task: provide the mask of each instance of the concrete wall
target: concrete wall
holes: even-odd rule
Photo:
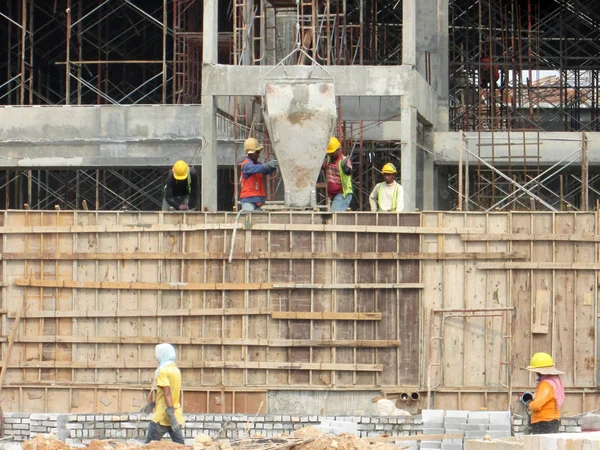
[[[471,132],[466,133],[467,141],[465,147],[472,153],[477,155],[479,150],[481,157],[491,161],[493,148],[494,156],[501,161],[508,161],[500,158],[508,155],[508,142],[511,142],[511,154],[514,158],[519,155],[537,156],[538,146],[538,133],[534,132],[497,132],[493,133],[487,132]],[[567,132],[539,132],[539,141],[540,164],[546,166],[556,163],[581,148],[581,133]],[[458,163],[460,154],[460,147],[459,132],[435,132],[434,137],[434,150],[436,154],[436,165],[454,165]],[[588,157],[590,165],[600,165],[600,132],[587,132],[588,148]],[[514,159],[513,165],[522,164],[522,159]],[[528,164],[533,164],[535,160],[528,160]],[[581,157],[580,153],[570,158]],[[470,156],[470,161],[475,161],[474,157]],[[492,140],[493,135],[494,147],[491,146]]]
[[[26,168],[45,167],[134,167],[167,166],[179,159],[190,160],[202,143],[202,118],[200,105],[147,105],[143,106],[39,107],[0,107],[0,167],[21,167]],[[220,135],[218,162],[222,165],[232,165],[233,145],[224,130]],[[200,152],[194,161],[200,164],[202,157]]]

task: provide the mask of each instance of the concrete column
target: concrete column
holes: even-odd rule
[[[416,69],[425,79],[427,75],[427,65],[429,65],[429,73],[430,83],[437,93],[437,113],[435,119],[436,131],[448,131],[448,97],[449,93],[448,62],[448,0],[417,0],[416,5]]]
[[[402,26],[402,65],[408,65],[415,66],[416,64],[416,0],[402,2],[403,13]]]
[[[411,104],[410,99],[406,96],[401,97],[401,118],[400,127],[402,144],[401,163],[401,183],[404,189],[405,195],[405,211],[412,211],[416,208],[417,184],[417,125],[418,121],[417,116],[417,109]]]
[[[203,27],[203,80],[202,105],[203,133],[202,166],[201,170],[202,176],[201,185],[202,210],[217,211],[217,135],[215,105],[215,99],[210,90],[210,73],[206,68],[218,63],[218,0],[204,0]]]
[[[433,210],[437,209],[437,173],[434,163],[434,159],[433,155],[422,150],[418,150],[424,153],[423,168],[423,177],[422,181],[423,185],[423,201],[422,210]],[[427,126],[425,129],[425,134],[424,147],[428,149],[433,149],[433,127]]]

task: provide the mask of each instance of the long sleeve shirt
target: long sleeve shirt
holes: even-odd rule
[[[188,178],[181,180],[176,180],[170,170],[168,175],[164,190],[164,196],[167,203],[177,209],[180,204],[176,199],[176,197],[190,196],[188,205],[190,209],[199,205],[199,187],[198,174],[195,168],[190,168]]]
[[[389,212],[393,210],[395,212],[403,212],[404,208],[404,196],[403,187],[395,181],[390,185],[384,182],[377,184],[369,196],[369,200],[371,211],[385,211]],[[396,201],[395,209],[393,209],[393,205],[394,193],[397,188]],[[379,190],[383,189],[383,191]]]
[[[549,382],[541,381],[538,386],[533,400],[529,404],[529,408],[532,413],[531,419],[531,423],[535,423],[544,421],[551,421],[556,419],[560,419],[560,413],[557,407],[555,396],[554,389]]]

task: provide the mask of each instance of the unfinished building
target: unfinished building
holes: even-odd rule
[[[522,369],[535,351],[549,351],[566,371],[565,415],[595,410],[600,402],[598,275],[600,268],[600,146],[598,96],[600,4],[593,0],[390,0],[96,0],[8,0],[0,4],[1,39],[6,43],[0,56],[0,173],[2,220],[2,408],[12,411],[51,413],[110,413],[138,411],[153,377],[155,343],[168,341],[177,346],[185,385],[184,402],[187,413],[244,413],[374,415],[373,397],[390,397],[405,409],[519,410],[519,395],[536,381]],[[252,135],[265,144],[267,154],[303,159],[314,149],[272,128],[280,96],[288,88],[295,99],[332,97],[334,132],[355,164],[353,213],[328,214],[322,180],[310,187],[318,213],[281,210],[236,217],[235,209],[244,139]],[[165,172],[180,158],[200,167],[202,212],[160,213]],[[405,193],[405,214],[370,213],[368,198],[386,161],[398,164]],[[267,196],[274,206],[286,200],[295,176],[282,174],[267,179]],[[322,121],[302,119],[307,133],[329,131]],[[498,84],[481,82],[486,64],[499,72]]]

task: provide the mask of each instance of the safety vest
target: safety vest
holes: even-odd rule
[[[245,198],[258,196],[262,197],[266,196],[264,188],[263,174],[259,173],[251,174],[248,178],[244,178],[244,177],[242,172],[241,179],[241,188],[240,198]],[[241,165],[242,171],[245,164],[250,161],[246,158]]]
[[[396,182],[395,181],[395,186],[392,198],[392,204],[391,211],[395,213],[397,206],[397,199],[400,185]],[[379,210],[383,199],[383,193],[385,189],[385,182],[381,182],[378,186],[378,208]]]
[[[340,179],[342,188],[343,197],[345,198],[348,194],[352,194],[353,193],[352,184],[352,180],[351,175],[347,174],[345,174],[342,168],[342,163],[343,159],[344,158],[340,159],[339,168]]]

